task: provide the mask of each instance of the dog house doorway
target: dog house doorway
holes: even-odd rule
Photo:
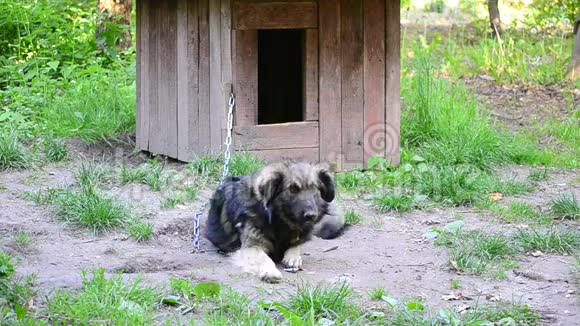
[[[304,121],[303,110],[305,99],[303,94],[304,86],[304,29],[266,29],[258,31],[258,124],[269,124]]]

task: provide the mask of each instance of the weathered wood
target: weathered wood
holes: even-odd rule
[[[160,40],[160,29],[159,21],[160,17],[159,3],[155,1],[149,1],[149,8],[149,57],[148,74],[144,77],[148,79],[148,100],[149,104],[148,117],[149,121],[148,144],[148,151],[158,154],[164,154],[163,145],[159,136],[160,122],[160,118],[158,86],[160,82],[159,77],[159,63],[160,59],[158,51]]]
[[[211,151],[218,154],[221,150],[222,141],[221,136],[222,123],[224,118],[224,108],[222,87],[221,42],[221,1],[209,1],[209,31],[210,53],[210,129]]]
[[[385,93],[386,101],[386,119],[386,143],[385,147],[386,157],[394,166],[400,164],[400,62],[400,2],[397,0],[386,0],[385,23],[386,31],[386,89]]]
[[[384,142],[385,136],[385,49],[384,45],[385,39],[385,9],[384,0],[364,0],[364,101],[364,157],[365,167],[370,157],[378,155],[385,157],[385,146]]]
[[[231,0],[221,0],[221,46],[222,84],[232,84],[232,60],[231,37]]]
[[[303,106],[304,110],[303,116],[305,121],[317,121],[319,116],[318,107],[318,29],[307,29],[305,32],[305,45],[303,63],[304,61],[304,80],[303,84],[304,104]]]
[[[271,29],[300,28],[317,28],[317,9],[316,2],[312,1],[294,2],[262,2],[258,3],[235,1],[233,5],[232,16],[233,14],[233,28],[240,30]]]
[[[341,0],[341,90],[342,130],[342,151],[343,155],[342,168],[349,169],[362,165],[364,159],[363,148],[363,127],[364,115],[363,88],[363,10],[362,1],[358,0]]]
[[[293,149],[282,149],[266,150],[246,151],[250,154],[263,159],[267,162],[272,162],[279,161],[285,159],[291,159],[304,160],[310,162],[319,162],[319,148],[295,148]]]
[[[198,65],[193,63],[198,63],[198,22],[197,7],[196,3],[188,1],[179,1],[178,14],[178,38],[177,42],[178,54],[177,58],[178,72],[178,111],[177,115],[178,131],[178,159],[184,161],[188,161],[193,159],[196,152],[199,148],[199,129],[198,74]]]
[[[234,38],[234,56],[233,60],[234,66],[234,89],[236,96],[236,110],[235,115],[236,125],[240,126],[255,125],[258,123],[258,56],[257,31],[245,30],[243,31],[237,30],[233,32]]]
[[[149,79],[147,75],[148,71],[148,46],[149,40],[148,9],[149,3],[145,0],[136,2],[136,29],[137,37],[136,41],[137,53],[137,57],[136,72],[137,76],[136,85],[136,144],[137,148],[144,150],[148,150],[148,100],[144,97],[148,95],[147,88]]]
[[[241,148],[245,150],[262,150],[317,147],[319,146],[319,123],[314,121],[301,122],[274,124],[250,126],[235,126],[233,132],[236,148]]]
[[[341,123],[341,107],[340,103],[341,95],[340,75],[341,77],[340,58],[340,2],[335,0],[319,0],[319,7],[319,108],[320,130],[320,160],[325,161],[333,165],[340,164],[342,136]]]
[[[159,101],[160,129],[157,131],[161,139],[162,149],[162,153],[171,157],[177,157],[177,66],[176,62],[177,38],[177,0],[169,0],[161,2],[159,11],[160,17],[160,31],[159,53],[160,57],[159,64]]]
[[[199,141],[200,147],[197,154],[207,153],[211,150],[210,111],[210,67],[209,12],[209,4],[208,0],[198,0],[199,34]]]

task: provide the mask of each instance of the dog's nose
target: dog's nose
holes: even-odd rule
[[[314,220],[316,218],[317,214],[313,211],[308,211],[304,213],[304,218],[308,220]]]

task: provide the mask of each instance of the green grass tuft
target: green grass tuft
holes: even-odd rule
[[[563,219],[577,220],[580,219],[580,203],[577,199],[574,193],[568,194],[563,194],[556,198],[550,201],[550,210],[553,215],[558,218]]]
[[[380,212],[396,211],[397,212],[405,212],[411,210],[414,204],[414,199],[409,195],[396,192],[394,193],[386,193],[376,197],[375,200],[375,204]]]
[[[580,245],[580,232],[573,230],[566,230],[553,228],[544,232],[536,230],[519,230],[514,236],[514,241],[525,251],[535,251],[537,250],[548,253],[569,254],[579,251]]]
[[[75,180],[80,187],[95,187],[100,186],[106,183],[112,182],[114,180],[114,176],[113,172],[111,168],[105,164],[100,163],[92,161],[86,161],[82,162],[75,175]]]
[[[54,297],[48,301],[47,306],[52,322],[59,324],[83,324],[87,325],[98,324],[133,325],[153,324],[155,303],[159,302],[160,296],[153,288],[143,286],[140,278],[130,283],[126,283],[120,274],[107,279],[103,269],[97,269],[92,274],[92,278],[88,277],[86,272],[82,273],[83,284],[79,292],[57,292]]]
[[[362,221],[362,217],[353,210],[355,209],[350,209],[345,213],[344,217],[346,226],[347,225],[356,225],[361,223]]]
[[[388,296],[388,292],[383,288],[374,288],[369,294],[369,295],[372,300],[379,301],[384,299],[382,298]]]
[[[318,320],[322,318],[326,318],[342,324],[347,324],[356,320],[362,316],[362,310],[353,303],[353,290],[346,284],[335,285],[330,287],[314,286],[308,284],[298,289],[298,292],[287,300],[287,305],[289,309],[303,319]]]
[[[13,239],[16,244],[17,245],[21,248],[23,249],[29,247],[33,242],[32,234],[30,232],[26,231],[19,231],[14,234]]]
[[[44,154],[47,160],[51,162],[61,162],[67,159],[69,154],[68,153],[68,148],[64,140],[56,138],[47,138],[44,142]]]
[[[264,161],[249,153],[237,153],[231,156],[229,170],[229,174],[233,176],[242,176],[251,175],[255,173],[264,166]]]
[[[0,171],[11,169],[21,169],[29,166],[31,158],[29,152],[21,141],[21,137],[15,132],[4,132],[0,131]]]
[[[153,225],[149,223],[145,223],[141,221],[134,221],[129,224],[128,228],[130,236],[134,239],[139,242],[147,241],[152,238],[153,232]]]
[[[102,194],[93,186],[89,185],[82,188],[78,191],[65,190],[58,194],[54,203],[57,208],[56,215],[65,222],[72,223],[92,229],[96,233],[100,233],[122,225],[128,222],[131,216],[127,207],[113,198],[109,196]]]

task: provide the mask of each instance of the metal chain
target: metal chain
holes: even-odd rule
[[[228,105],[227,126],[227,130],[225,142],[224,162],[222,172],[220,179],[220,187],[224,182],[229,173],[229,166],[231,155],[232,134],[233,122],[233,110],[235,106],[235,98],[232,92],[229,98]],[[200,206],[196,212],[194,217],[193,230],[193,240],[194,252],[201,253],[200,246],[200,220],[207,206],[207,202]]]

